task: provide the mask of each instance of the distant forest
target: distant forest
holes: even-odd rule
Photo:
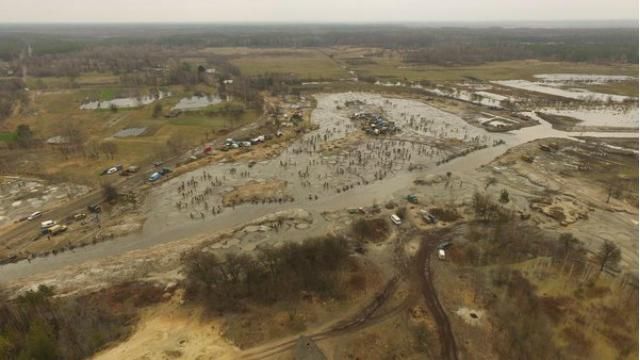
[[[0,25],[0,59],[8,61],[17,59],[27,43],[33,47],[33,55],[59,54],[102,46],[153,45],[168,47],[270,47],[274,48],[291,47],[295,48],[308,47],[353,46],[406,50],[405,61],[409,63],[446,65],[471,64],[493,61],[528,59],[601,63],[638,63],[638,28],[547,28],[486,28],[428,27],[393,25],[164,25],[142,25],[127,24],[119,25]]]

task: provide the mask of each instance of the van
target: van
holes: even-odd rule
[[[402,220],[395,214],[392,214],[391,217],[390,216],[392,222],[397,225],[401,225],[402,224]]]

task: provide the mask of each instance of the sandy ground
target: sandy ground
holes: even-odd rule
[[[174,359],[178,358],[191,359],[237,359],[239,355],[239,349],[228,343],[221,334],[222,324],[212,320],[204,320],[200,310],[179,305],[180,299],[180,294],[178,291],[170,301],[144,311],[131,337],[126,341],[113,346],[97,354],[92,358],[98,360],[145,359]]]

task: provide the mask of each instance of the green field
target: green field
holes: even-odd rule
[[[534,75],[548,73],[608,74],[613,75],[626,75],[637,76],[638,66],[616,66],[589,64],[573,63],[544,62],[535,60],[500,62],[469,66],[462,66],[408,65],[403,63],[399,57],[373,58],[374,64],[352,65],[359,75],[372,76],[381,79],[419,81],[423,80],[434,81],[457,81],[478,79],[486,81],[497,80],[510,80],[514,79],[535,80]]]
[[[13,142],[15,141],[17,137],[16,133],[12,132],[0,132],[0,142]]]
[[[303,80],[335,80],[348,77],[350,75],[331,58],[321,50],[315,49],[258,49],[236,48],[217,48],[215,49],[208,49],[204,51],[227,56],[230,58],[230,62],[238,67],[243,75],[248,76],[253,76],[271,73],[292,74]]]

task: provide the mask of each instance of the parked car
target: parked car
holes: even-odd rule
[[[90,205],[86,208],[92,213],[101,213],[101,209],[100,205],[96,204],[92,204],[94,205]]]
[[[56,224],[57,223],[53,220],[48,220],[41,222],[41,228],[44,229],[48,229]]]
[[[390,216],[392,222],[397,225],[401,225],[402,223],[402,219],[401,221],[400,217],[395,214],[392,214],[391,217]]]
[[[81,220],[85,218],[86,218],[86,213],[78,213],[73,216],[74,220]]]
[[[67,226],[63,225],[54,225],[48,229],[49,235],[50,233],[53,237],[54,236],[67,230]]]
[[[159,172],[154,172],[149,176],[148,181],[153,182],[154,182],[161,178],[162,176],[163,175]]]
[[[33,220],[41,216],[42,214],[42,212],[41,211],[38,211],[34,212],[26,218],[30,221]]]

